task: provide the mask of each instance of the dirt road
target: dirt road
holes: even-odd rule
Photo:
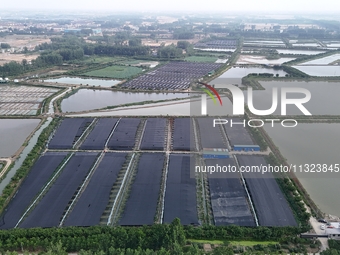
[[[2,178],[2,177],[6,172],[10,165],[11,165],[12,161],[10,158],[0,158],[0,161],[5,162],[6,162],[6,165],[5,166],[0,173],[0,178]]]

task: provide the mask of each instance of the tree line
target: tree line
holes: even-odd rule
[[[121,56],[146,56],[150,54],[150,48],[141,45],[141,40],[137,38],[131,38],[129,41],[129,45],[119,45],[121,44],[114,45],[92,44],[88,44],[81,38],[71,35],[67,35],[59,38],[51,38],[51,43],[43,43],[35,47],[35,50],[40,52],[40,56],[30,62],[25,59],[20,63],[13,61],[0,66],[0,76],[4,77],[7,76],[13,76],[22,74],[25,72],[34,70],[45,67],[63,64],[66,61],[81,59],[86,55],[91,55],[98,54],[96,55]]]
[[[91,251],[102,251],[106,254],[118,254],[112,251],[125,251],[129,249],[140,252],[131,254],[148,254],[142,251],[149,250],[155,252],[150,254],[183,254],[182,252],[186,250],[187,239],[230,240],[266,240],[277,241],[290,240],[292,236],[296,236],[299,233],[300,229],[296,227],[255,227],[225,226],[221,227],[213,226],[204,226],[200,227],[188,226],[182,226],[179,219],[175,219],[171,224],[156,224],[151,226],[131,227],[117,227],[97,226],[85,228],[79,227],[22,229],[0,230],[0,250],[4,251],[8,250],[12,251],[22,249],[28,251],[46,250],[50,247],[51,243],[55,244],[60,242],[67,252],[74,252],[82,250]],[[202,254],[193,246],[189,254]]]

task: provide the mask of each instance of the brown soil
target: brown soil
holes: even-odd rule
[[[41,44],[45,42],[49,43],[51,41],[50,40],[47,36],[39,35],[10,35],[2,38],[1,37],[1,42],[11,44],[9,45],[13,48],[18,48],[25,47],[25,46],[30,50],[34,49],[35,46]]]
[[[0,65],[2,65],[6,63],[8,63],[12,61],[20,62],[24,59],[30,61],[37,58],[40,55],[36,54],[32,55],[18,54],[12,54],[8,52],[4,53],[0,53]]]

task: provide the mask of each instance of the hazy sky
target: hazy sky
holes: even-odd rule
[[[207,0],[203,1],[187,0],[28,0],[12,0],[8,1],[2,0],[5,4],[1,8],[12,9],[28,9],[39,10],[43,9],[74,10],[92,10],[99,11],[103,10],[110,11],[169,11],[224,11],[228,13],[238,11],[244,11],[256,13],[260,12],[264,12],[268,13],[273,12],[290,12],[294,13],[299,12],[308,12],[323,13],[328,12],[332,13],[336,12],[340,12],[340,0],[252,0]]]

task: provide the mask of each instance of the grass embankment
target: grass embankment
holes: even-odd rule
[[[41,108],[40,109],[40,114],[47,113],[49,112],[49,108],[51,100],[61,94],[65,92],[68,89],[62,89],[58,88],[61,89],[57,92],[46,98],[43,102],[43,104]]]
[[[62,96],[55,100],[54,104],[56,105],[56,110],[58,111],[55,111],[61,113],[63,112],[61,108],[61,104],[63,100],[71,96],[76,93],[81,89],[83,88],[79,87],[75,89],[71,88],[73,89],[71,91],[66,93]]]
[[[339,53],[340,53],[340,50],[330,50],[332,51],[327,51],[327,52],[314,55],[307,55],[299,57],[296,59],[285,63],[285,65],[290,65],[288,66],[294,65],[301,64],[309,61],[323,58],[329,56]]]
[[[90,56],[92,57],[87,57],[80,61],[76,61],[77,63],[92,64],[101,64],[112,63],[119,62],[127,58],[123,57],[118,57],[100,56]]]
[[[230,241],[231,246],[232,245],[237,246],[247,246],[264,245],[268,245],[279,244],[279,242],[275,241]],[[220,245],[226,244],[224,243],[230,242],[227,240],[203,240],[191,239],[186,240],[193,243],[209,244]]]
[[[138,67],[124,66],[116,65],[112,65],[114,66],[109,66],[102,69],[95,70],[87,72],[82,74],[83,76],[98,77],[108,78],[123,79],[127,79],[135,76],[143,72],[143,69]]]

